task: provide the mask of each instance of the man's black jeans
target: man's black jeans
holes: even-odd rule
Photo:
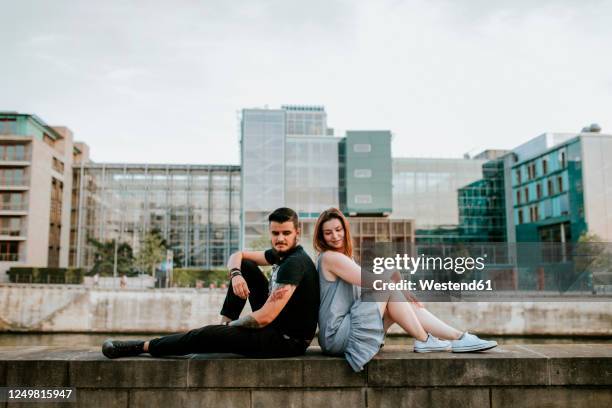
[[[306,346],[303,342],[290,339],[274,327],[274,323],[261,329],[251,329],[221,325],[210,325],[184,333],[165,336],[151,340],[149,344],[149,353],[154,356],[181,355],[196,353],[233,353],[256,357],[286,357],[304,354]],[[242,261],[241,270],[249,288],[249,302],[253,311],[260,309],[268,297],[268,280],[256,264],[251,261]],[[222,315],[234,320],[238,318],[246,302],[234,294],[231,282],[221,311]]]

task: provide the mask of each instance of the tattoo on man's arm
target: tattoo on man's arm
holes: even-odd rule
[[[290,289],[289,285],[285,284],[282,284],[274,283],[272,289],[272,291],[270,295],[270,300],[273,301],[277,301],[283,298],[283,297]]]
[[[240,318],[229,323],[229,326],[235,326],[249,328],[257,329],[262,327],[260,323],[254,318],[250,315],[247,315]]]

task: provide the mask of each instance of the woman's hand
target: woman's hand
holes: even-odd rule
[[[424,308],[424,305],[417,300],[417,298],[408,291],[404,291],[403,293],[407,300],[414,304],[418,307],[420,308]]]

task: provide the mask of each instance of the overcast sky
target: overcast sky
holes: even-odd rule
[[[476,153],[486,148],[511,148],[546,131],[575,131],[595,121],[608,133],[612,133],[612,2],[583,0],[363,1],[308,0],[242,1],[24,1],[1,0],[0,109],[36,114],[50,124],[71,127],[77,139],[90,144],[93,160],[101,162],[199,163],[238,163],[238,110],[248,107],[278,107],[282,104],[314,104],[326,106],[329,126],[338,129],[389,129],[394,133],[393,156],[416,157],[459,157],[466,152]]]

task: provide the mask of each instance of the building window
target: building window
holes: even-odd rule
[[[564,191],[563,188],[563,180],[561,176],[560,175],[557,179],[558,188],[558,192],[560,193]]]
[[[516,173],[517,184],[521,184],[521,172],[519,168],[518,170],[517,168]]]
[[[354,172],[354,177],[357,178],[371,178],[372,174],[372,170],[370,169],[355,169]]]
[[[0,134],[16,134],[17,132],[17,123],[15,118],[0,118]]]
[[[27,160],[26,153],[26,146],[22,144],[18,144],[16,145],[0,145],[0,160],[13,161],[22,161]]]
[[[59,173],[62,174],[64,173],[64,163],[56,158],[54,157],[53,156],[52,167],[53,169]]]
[[[539,182],[536,186],[536,195],[538,200],[541,199],[542,195],[542,190],[541,185]]]
[[[564,151],[561,151],[560,156],[561,169],[566,167],[566,156]]]
[[[521,197],[520,190],[517,190],[516,192],[516,196],[517,204],[521,204]]]
[[[528,187],[525,187],[524,190],[524,194],[525,202],[529,202],[529,191]]]
[[[548,195],[550,196],[554,194],[553,181],[550,179],[548,179],[547,182],[548,191]]]
[[[19,168],[19,169],[10,169],[6,169],[0,170],[0,185],[19,186],[24,185],[25,181],[25,174],[24,169]]]
[[[544,175],[547,174],[548,170],[548,166],[547,161],[546,159],[543,159],[542,164],[543,173]]]
[[[559,154],[559,161],[561,165],[561,168],[564,169],[566,164],[565,155],[565,151],[561,151]]]
[[[22,225],[21,218],[17,217],[2,217],[0,220],[0,235],[13,236],[18,236],[22,235],[21,226]]]
[[[22,192],[4,192],[0,194],[0,210],[20,211],[25,209],[25,204],[23,198]]]
[[[534,221],[538,221],[539,219],[539,208],[538,206],[534,206]]]
[[[52,147],[54,147],[54,139],[49,136],[48,134],[44,133],[43,136],[43,142]]]
[[[367,153],[371,152],[371,144],[355,144],[353,147],[353,151],[357,153]]]
[[[518,212],[518,224],[523,224],[524,220],[523,216],[523,212],[522,209],[519,209]]]
[[[19,246],[18,242],[12,241],[7,241],[3,242],[0,242],[0,261],[19,261]]]
[[[372,195],[366,194],[362,194],[364,195],[355,195],[354,200],[355,204],[371,204],[372,202]]]

